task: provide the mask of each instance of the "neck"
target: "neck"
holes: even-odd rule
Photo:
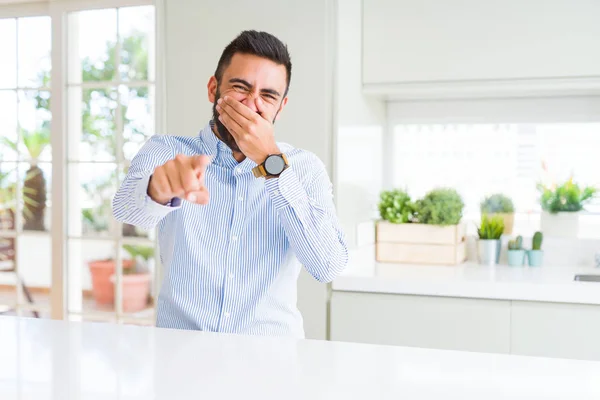
[[[235,160],[239,163],[245,160],[246,156],[241,152],[232,150],[233,156]],[[226,143],[222,138],[219,133],[217,127],[216,129],[216,124],[212,124],[211,128],[213,132],[222,142]]]

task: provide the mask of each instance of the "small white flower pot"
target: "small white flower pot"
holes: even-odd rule
[[[575,238],[577,238],[579,233],[579,212],[561,212],[553,214],[544,211],[541,216],[541,230],[546,237]]]

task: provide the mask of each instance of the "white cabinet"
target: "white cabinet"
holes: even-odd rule
[[[433,85],[446,85],[449,91],[456,90],[469,83],[480,86],[494,81],[495,90],[510,81],[513,92],[525,81],[530,88],[542,83],[567,92],[570,87],[582,89],[581,82],[597,82],[600,77],[600,53],[597,49],[600,38],[600,1],[592,0],[511,0],[497,1],[463,0],[363,0],[363,81],[365,87],[383,85],[423,85],[422,90],[438,90]]]
[[[559,358],[580,359],[600,361],[600,305],[593,305],[495,300],[390,294],[333,291],[331,302],[330,329],[331,340],[441,349],[500,353]]]
[[[345,292],[333,291],[331,303],[331,340],[407,346],[485,352],[508,353],[510,349],[510,301],[481,300],[435,297]]]
[[[513,353],[526,355],[595,360],[600,360],[600,306],[551,303],[527,302],[512,301],[511,328],[511,347]]]

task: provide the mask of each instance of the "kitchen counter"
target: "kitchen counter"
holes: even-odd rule
[[[349,266],[344,273],[333,282],[332,288],[336,291],[379,293],[489,299],[549,302],[600,305],[600,282],[584,282],[574,281],[574,274],[600,274],[600,269],[589,267],[511,267],[504,265],[489,267],[471,263],[455,266],[414,265],[376,263],[372,250],[351,253]]]
[[[596,399],[600,397],[600,363],[591,362],[476,353],[276,338],[248,337],[120,325],[25,319],[0,316],[0,399],[5,400],[154,399],[158,400],[201,399],[345,399],[499,399]]]

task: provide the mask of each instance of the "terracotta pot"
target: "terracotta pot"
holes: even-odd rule
[[[122,278],[123,308],[123,312],[135,312],[140,311],[146,308],[148,304],[148,300],[150,292],[151,275],[147,273],[145,274],[134,274],[124,275]],[[111,279],[114,284],[114,275]]]
[[[114,303],[114,288],[111,279],[115,272],[115,260],[98,260],[89,262],[89,266],[92,279],[92,287],[93,295],[97,305],[110,305]],[[133,267],[135,261],[131,260],[123,260],[123,270]]]

